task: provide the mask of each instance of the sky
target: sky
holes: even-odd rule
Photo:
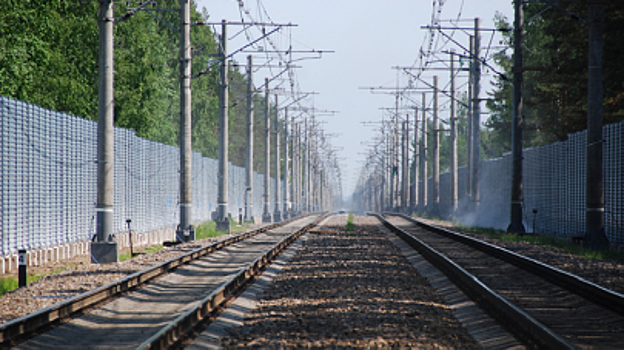
[[[473,27],[475,17],[481,18],[481,28],[494,28],[494,13],[500,12],[513,22],[513,0],[317,0],[242,0],[243,7],[236,0],[195,0],[200,11],[205,8],[210,16],[209,22],[219,22],[223,19],[233,22],[241,22],[241,12],[247,23],[251,20],[281,24],[293,23],[296,27],[283,28],[269,37],[275,46],[285,51],[291,44],[293,50],[307,51],[314,50],[334,51],[320,55],[307,53],[292,54],[293,59],[302,58],[296,64],[295,74],[299,92],[317,92],[300,102],[304,105],[323,111],[336,111],[337,113],[318,113],[318,119],[323,121],[322,128],[332,136],[330,142],[338,151],[342,175],[343,194],[346,198],[351,197],[369,148],[366,143],[378,135],[378,122],[389,116],[387,109],[395,106],[395,97],[380,89],[371,91],[370,87],[387,87],[406,86],[409,77],[392,67],[420,67],[419,53],[422,47],[427,53],[430,41],[435,52],[453,49],[461,54],[462,49],[436,33],[432,42],[427,30],[420,27],[431,25],[433,17],[437,17],[441,26],[451,26],[450,20],[461,27]],[[248,39],[245,33],[238,34],[241,26],[232,26],[228,29],[230,52],[245,45]],[[280,69],[263,69],[254,73],[254,84],[258,87],[263,84],[264,79],[277,73]],[[440,75],[440,87],[447,85],[449,72],[434,71],[422,73],[421,77],[431,83],[433,75]],[[469,36],[461,31],[443,30],[461,44],[468,48]],[[483,31],[482,46],[499,45],[500,38]],[[495,78],[485,70],[483,77],[482,96],[493,87],[488,83]],[[238,62],[245,63],[248,53],[240,53],[233,58]],[[249,37],[258,38],[261,27],[248,30]],[[266,62],[265,55],[254,54],[254,62]],[[447,59],[445,54],[430,55],[431,60]],[[269,47],[267,42],[258,42],[261,47]],[[267,32],[274,27],[265,27]],[[441,62],[430,65],[445,65]],[[443,110],[440,117],[446,118]],[[481,54],[492,53],[493,49]],[[457,84],[462,85],[462,78]]]

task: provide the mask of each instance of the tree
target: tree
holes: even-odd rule
[[[588,25],[579,20],[587,17],[587,6],[585,2],[558,3],[558,6],[565,9],[570,15],[553,8],[543,12],[549,5],[537,2],[525,3],[525,43],[524,66],[530,69],[524,73],[524,145],[528,147],[565,140],[569,134],[586,129],[587,111],[587,77]],[[624,121],[624,70],[619,62],[624,58],[624,44],[621,39],[624,34],[624,4],[613,2],[606,10],[606,23],[604,41],[604,124]],[[497,88],[493,94],[494,100],[487,103],[492,114],[485,124],[491,131],[483,142],[491,149],[499,148],[494,154],[500,154],[510,150],[512,91],[511,83],[499,76],[495,83]],[[512,76],[511,58],[503,51],[495,57],[496,62],[502,66],[508,77]],[[510,27],[507,19],[498,14],[495,21],[499,28]],[[509,31],[505,36],[505,43],[511,47],[512,39]]]
[[[45,1],[23,0],[0,0],[0,94],[91,120],[97,120],[98,86],[98,31],[97,20],[99,9],[98,2],[53,0]],[[177,12],[158,12],[161,22],[142,10],[130,18],[115,25],[115,111],[115,126],[135,130],[138,136],[172,145],[178,145],[179,121],[179,33],[168,26],[178,27],[180,19]],[[205,156],[216,158],[218,150],[218,73],[216,64],[203,75],[192,80],[192,148]],[[205,69],[217,49],[214,33],[206,26],[192,26],[191,39],[193,46],[193,76]],[[230,108],[231,162],[242,167],[245,157],[245,103]],[[236,68],[232,68],[230,74],[232,86],[236,87],[244,82],[244,75]],[[176,0],[162,0],[157,2],[160,8],[177,9],[180,3]],[[191,21],[207,20],[209,13],[200,14],[191,3]],[[115,6],[115,17],[119,18],[128,11],[122,1]],[[262,147],[264,139],[256,139],[256,147]],[[233,99],[245,97],[232,93]]]

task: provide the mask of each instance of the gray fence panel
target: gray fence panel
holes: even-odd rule
[[[606,125],[604,129],[604,137],[605,139],[603,156],[605,173],[604,186],[606,210],[605,217],[605,223],[607,235],[610,241],[615,242],[624,242],[624,170],[624,130],[624,123]]]

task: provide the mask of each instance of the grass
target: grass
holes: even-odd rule
[[[624,262],[624,254],[608,250],[596,250],[585,248],[567,241],[559,237],[547,235],[521,235],[508,233],[503,230],[490,228],[470,227],[454,224],[453,229],[464,232],[484,234],[489,237],[503,241],[518,242],[526,242],[538,245],[561,249],[563,252],[592,259],[609,259]]]
[[[216,231],[216,221],[209,221],[202,224],[196,228],[196,239],[214,238],[228,233],[227,231]],[[239,222],[230,218],[230,227],[232,233],[241,232],[248,229],[249,224],[245,223],[241,226],[237,226]]]
[[[1,278],[0,279],[0,296],[4,295],[5,293],[9,292],[18,288],[19,282],[18,278],[10,276]],[[45,276],[63,271],[63,269],[58,269],[51,272],[47,274],[37,275],[27,275],[27,284],[35,281]]]
[[[141,254],[147,254],[151,253],[156,252],[163,249],[164,245],[157,245],[145,249],[137,253],[135,253],[135,256]],[[131,258],[131,254],[129,252],[127,253],[120,254],[119,259],[120,262]]]
[[[351,212],[349,212],[348,217],[346,224],[346,231],[349,232],[354,231],[355,227],[355,225],[353,221],[353,213]],[[353,234],[347,234],[347,236],[355,236],[355,233],[351,233]]]
[[[217,237],[221,235],[228,233],[224,231],[220,232],[216,230],[216,222],[214,221],[209,221],[202,224],[197,227],[195,232],[197,240],[201,239]]]
[[[14,277],[3,277],[5,278],[0,278],[0,295],[4,295],[4,294],[17,288],[18,286],[18,279]]]

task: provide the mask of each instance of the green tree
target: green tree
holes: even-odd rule
[[[526,20],[524,42],[524,66],[530,69],[525,72],[523,89],[524,97],[523,116],[524,146],[529,147],[567,139],[568,134],[586,129],[587,111],[587,72],[588,26],[577,18],[587,19],[587,4],[583,2],[560,3],[559,6],[575,16],[570,16],[563,12],[552,8],[543,12],[549,5],[537,2],[531,2],[524,5]],[[604,124],[624,121],[624,70],[619,62],[624,58],[624,44],[621,39],[624,34],[624,3],[614,2],[605,9],[604,61]],[[501,154],[510,150],[512,98],[512,84],[499,76],[496,81],[496,89],[487,105],[491,112],[491,117],[484,123],[490,132],[483,141],[486,148],[492,150],[491,154]],[[502,66],[508,77],[512,77],[512,57],[504,51],[495,56],[495,61]],[[498,27],[510,27],[508,20],[500,15],[496,15],[495,21]],[[511,31],[505,34],[505,44],[512,46]]]
[[[99,3],[94,1],[32,0],[0,0],[0,94],[92,120],[97,120],[98,86],[98,25]],[[177,11],[157,12],[158,20],[143,10],[115,25],[114,39],[115,47],[115,126],[134,129],[139,136],[172,145],[178,145],[179,123],[179,31],[172,29],[181,26]],[[218,150],[218,65],[213,64],[217,48],[215,37],[208,26],[191,26],[191,40],[193,47],[193,76],[206,69],[206,74],[192,80],[192,148],[206,156],[216,158]],[[244,91],[245,77],[236,66],[230,70],[232,103],[239,102],[230,108],[230,159],[234,165],[243,166],[245,157],[245,129],[246,119],[244,97],[238,91]],[[197,13],[196,4],[191,3],[191,18],[192,22],[209,19],[208,12]],[[160,0],[157,7],[169,9],[179,9],[178,0]],[[119,18],[128,11],[124,2],[116,2],[115,17]],[[261,134],[256,133],[256,150],[262,149],[264,142]]]

